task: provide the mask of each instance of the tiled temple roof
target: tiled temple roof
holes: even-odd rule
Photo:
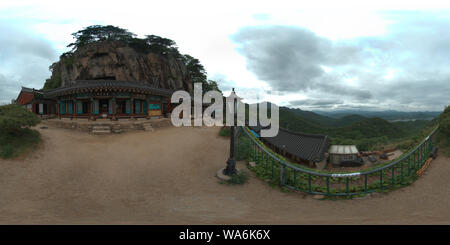
[[[324,135],[310,134],[293,132],[282,128],[280,128],[277,136],[271,137],[262,137],[265,141],[271,144],[279,149],[305,160],[316,162],[319,162],[323,160],[329,144],[329,140],[328,136]],[[260,134],[261,126],[250,126],[251,129]]]
[[[42,98],[44,94],[44,92],[40,90],[38,90],[31,88],[23,87],[22,85],[21,91],[18,96],[16,100],[17,103],[23,105],[31,103],[35,98]]]
[[[146,85],[144,82],[130,81],[104,80],[77,80],[74,85],[45,91],[46,97],[54,97],[62,95],[77,93],[96,91],[108,91],[117,90],[127,92],[134,92],[147,93],[159,95],[171,95],[174,91],[172,90],[159,88]]]

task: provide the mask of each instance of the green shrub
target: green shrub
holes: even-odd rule
[[[220,136],[229,137],[231,135],[231,131],[229,127],[222,127],[220,131],[219,130],[219,134]]]
[[[13,134],[0,133],[0,157],[5,159],[19,156],[28,151],[35,148],[41,140],[40,134],[38,131],[27,128],[23,128]]]
[[[0,157],[5,159],[10,158],[12,157],[14,153],[14,149],[12,145],[7,143],[3,145],[3,141],[2,144],[0,147]]]
[[[247,159],[250,155],[252,149],[251,148],[250,143],[250,139],[244,136],[240,136],[237,143],[236,158],[236,160],[243,160]]]
[[[440,128],[440,146],[443,148],[442,151],[445,155],[450,156],[450,106],[447,106],[444,111],[439,117],[438,120]]]
[[[40,122],[39,117],[23,108],[22,106],[14,104],[0,106],[0,157],[5,158],[9,158],[18,156],[24,152],[36,146],[40,141],[40,135],[38,131],[32,130],[28,127],[34,126]]]
[[[238,171],[238,172],[232,175],[230,179],[230,180],[226,181],[230,184],[235,185],[239,184],[243,184],[247,182],[249,178],[249,174],[245,171]]]
[[[60,74],[55,73],[51,78],[47,79],[44,85],[43,90],[47,90],[59,88],[61,86],[62,82],[62,79]]]
[[[14,134],[24,127],[28,127],[37,125],[41,119],[31,112],[27,110],[23,107],[17,104],[10,104],[6,105],[0,106],[0,132],[5,133],[10,133]]]

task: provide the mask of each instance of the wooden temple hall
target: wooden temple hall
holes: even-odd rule
[[[106,118],[114,120],[121,118],[135,118],[158,117],[164,116],[170,112],[170,97],[174,91],[149,86],[142,82],[136,82],[109,80],[84,80],[74,82],[73,85],[45,91],[26,88],[22,87],[22,90],[17,98],[16,102],[23,105],[31,111],[43,116],[52,116],[62,118],[85,118],[93,120],[100,118]]]
[[[317,167],[322,166],[319,168],[326,166],[327,156],[327,152],[330,142],[328,136],[324,135],[309,134],[293,132],[279,127],[278,135],[271,137],[259,137],[262,126],[249,126],[253,134],[257,137],[267,146],[277,153],[289,159],[290,161],[307,165],[310,167]]]

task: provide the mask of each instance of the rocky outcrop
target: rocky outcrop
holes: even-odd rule
[[[52,65],[52,75],[51,80],[57,80],[61,87],[70,86],[77,80],[90,80],[107,79],[125,81],[136,81],[160,88],[171,89],[177,90],[181,89],[192,92],[192,82],[185,65],[182,61],[170,55],[164,55],[153,53],[145,53],[139,52],[123,43],[115,41],[113,42],[105,42],[93,43],[78,49],[71,56],[62,56],[60,60]]]

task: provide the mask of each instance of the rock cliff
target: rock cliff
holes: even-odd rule
[[[86,80],[107,79],[125,81],[138,81],[154,87],[177,90],[181,89],[192,92],[192,81],[184,64],[182,61],[170,55],[165,55],[153,53],[145,53],[139,52],[126,44],[115,41],[100,42],[87,45],[78,49],[71,56],[61,56],[60,60],[51,66],[52,74],[50,81],[63,87],[72,85],[77,80]]]

